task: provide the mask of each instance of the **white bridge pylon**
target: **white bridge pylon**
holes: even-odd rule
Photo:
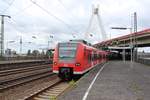
[[[88,40],[89,39],[92,37],[94,36],[92,35],[96,35],[95,38],[96,36],[98,40],[96,41],[100,42],[98,41],[103,41],[107,39],[107,36],[103,26],[101,18],[99,14],[99,5],[96,7],[93,6],[92,9],[92,14],[90,19],[89,24],[86,31],[84,38]],[[99,30],[100,31],[93,33],[95,32],[91,32],[94,31],[98,30],[96,27],[95,29],[96,25],[95,27],[94,22],[94,18],[98,19],[97,20],[96,24],[98,25]],[[92,30],[92,25],[94,25],[94,27],[93,29]]]

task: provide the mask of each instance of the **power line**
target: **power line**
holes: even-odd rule
[[[15,16],[21,13],[22,13],[27,9],[33,6],[32,5],[31,3],[29,6],[28,4],[28,6],[23,8],[23,9],[12,15],[13,16]]]
[[[23,12],[27,9],[33,5],[34,4],[31,4],[29,5],[16,13],[11,16],[13,16],[17,15]],[[14,29],[18,32],[23,33],[19,30],[18,30],[16,26],[17,25],[18,26],[19,26],[16,21],[12,18],[11,19],[16,25],[15,25],[11,23],[10,24],[13,28],[14,26]],[[10,8],[14,2],[16,0],[14,0],[10,3],[9,3],[4,0],[2,1],[6,3],[10,6],[9,7],[6,9],[5,10],[5,11],[9,9],[8,8]],[[15,6],[14,8],[18,10]]]
[[[62,1],[63,0],[58,0],[58,1],[63,7],[67,12],[70,12],[68,8],[66,7]],[[72,14],[68,14],[73,18],[74,16]]]
[[[18,30],[16,26],[17,25],[17,22],[15,20],[11,18],[11,21],[13,21],[15,24],[8,22],[13,27],[13,29],[15,29],[18,33],[23,33],[19,29]],[[15,25],[16,24],[16,25]]]
[[[3,2],[6,2],[9,6],[1,12],[4,13],[11,7],[15,0],[11,0],[13,1],[10,3],[9,3],[5,1]]]
[[[30,0],[31,2],[32,4],[30,5],[21,10],[16,13],[11,16],[13,16],[17,15],[21,13],[27,9],[32,6],[32,5],[33,4],[39,7],[41,9],[49,15],[53,17],[62,23],[66,25],[68,29],[72,31],[77,33],[78,32],[71,27],[71,26],[61,19],[50,12],[38,4],[34,1]],[[8,10],[8,8],[12,5],[15,0],[14,0],[10,3],[9,3],[5,1],[3,1],[9,5],[9,7],[4,11]],[[74,34],[71,35],[74,37]],[[16,9],[18,10],[17,7]],[[16,23],[14,20],[13,21]],[[65,6],[64,5],[64,7],[65,7]]]
[[[19,14],[24,12],[24,11],[29,8],[34,4],[31,4],[26,7],[20,10],[17,9],[17,8],[13,6],[14,8],[18,10],[18,12],[14,14],[10,15],[13,16],[15,16]],[[2,13],[6,12],[6,10],[10,9],[10,8],[14,2],[16,0],[14,0],[10,3],[7,2],[3,0],[3,2],[4,2],[10,6],[8,7],[3,11],[2,12]]]
[[[67,26],[67,28],[72,30],[73,32],[77,32],[73,29],[71,29],[73,28],[64,21],[50,12],[38,4],[34,1],[30,0],[30,1],[41,9],[49,15],[53,17],[57,20],[61,22],[62,23]]]
[[[11,6],[11,5],[14,1],[14,0],[10,3],[5,0],[2,0],[2,1],[10,6]]]
[[[66,9],[64,10],[68,10],[65,6],[61,0],[58,0],[58,2]]]
[[[66,7],[62,1],[63,0],[58,0],[58,1],[63,7],[67,12],[70,12],[68,8]],[[76,17],[71,14],[69,14],[72,18]],[[75,38],[74,34],[73,37],[74,38]]]

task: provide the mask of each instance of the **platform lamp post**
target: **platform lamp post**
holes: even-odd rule
[[[20,56],[22,53],[22,44],[23,44],[22,40],[22,36],[20,36],[20,42],[19,40],[20,46]]]
[[[111,27],[111,29],[126,30],[129,29],[130,31],[130,46],[131,58],[131,64],[133,61],[133,49],[132,51],[133,47],[132,36],[132,27]],[[125,59],[125,52],[123,56],[124,56],[123,59],[124,57],[124,61]]]
[[[20,56],[22,53],[22,49],[23,45],[24,41],[23,43],[23,38],[24,37],[20,36],[20,42],[19,40],[20,48]],[[36,36],[32,36],[31,38],[36,39]],[[30,44],[33,42],[26,42]]]

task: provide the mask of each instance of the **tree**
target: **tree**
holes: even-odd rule
[[[44,56],[45,56],[45,54],[44,50],[42,50],[41,55]]]
[[[50,58],[54,57],[53,56],[52,50],[47,50],[46,53],[46,55]]]
[[[41,53],[37,50],[33,50],[32,53],[33,56],[37,56]]]

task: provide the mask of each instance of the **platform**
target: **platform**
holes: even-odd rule
[[[65,93],[58,98],[60,100],[149,100],[150,98],[150,66],[142,65],[144,64],[135,63],[131,64],[130,61],[123,62],[121,61],[110,61],[102,66],[98,66],[83,77],[82,78],[77,84],[77,85],[72,88],[71,91]],[[93,81],[94,79],[95,77],[95,81]],[[96,76],[97,74],[97,78]]]
[[[46,61],[44,60],[12,60],[10,61],[0,61],[0,65],[3,64],[7,64],[18,63],[22,63],[33,62],[37,62]]]

